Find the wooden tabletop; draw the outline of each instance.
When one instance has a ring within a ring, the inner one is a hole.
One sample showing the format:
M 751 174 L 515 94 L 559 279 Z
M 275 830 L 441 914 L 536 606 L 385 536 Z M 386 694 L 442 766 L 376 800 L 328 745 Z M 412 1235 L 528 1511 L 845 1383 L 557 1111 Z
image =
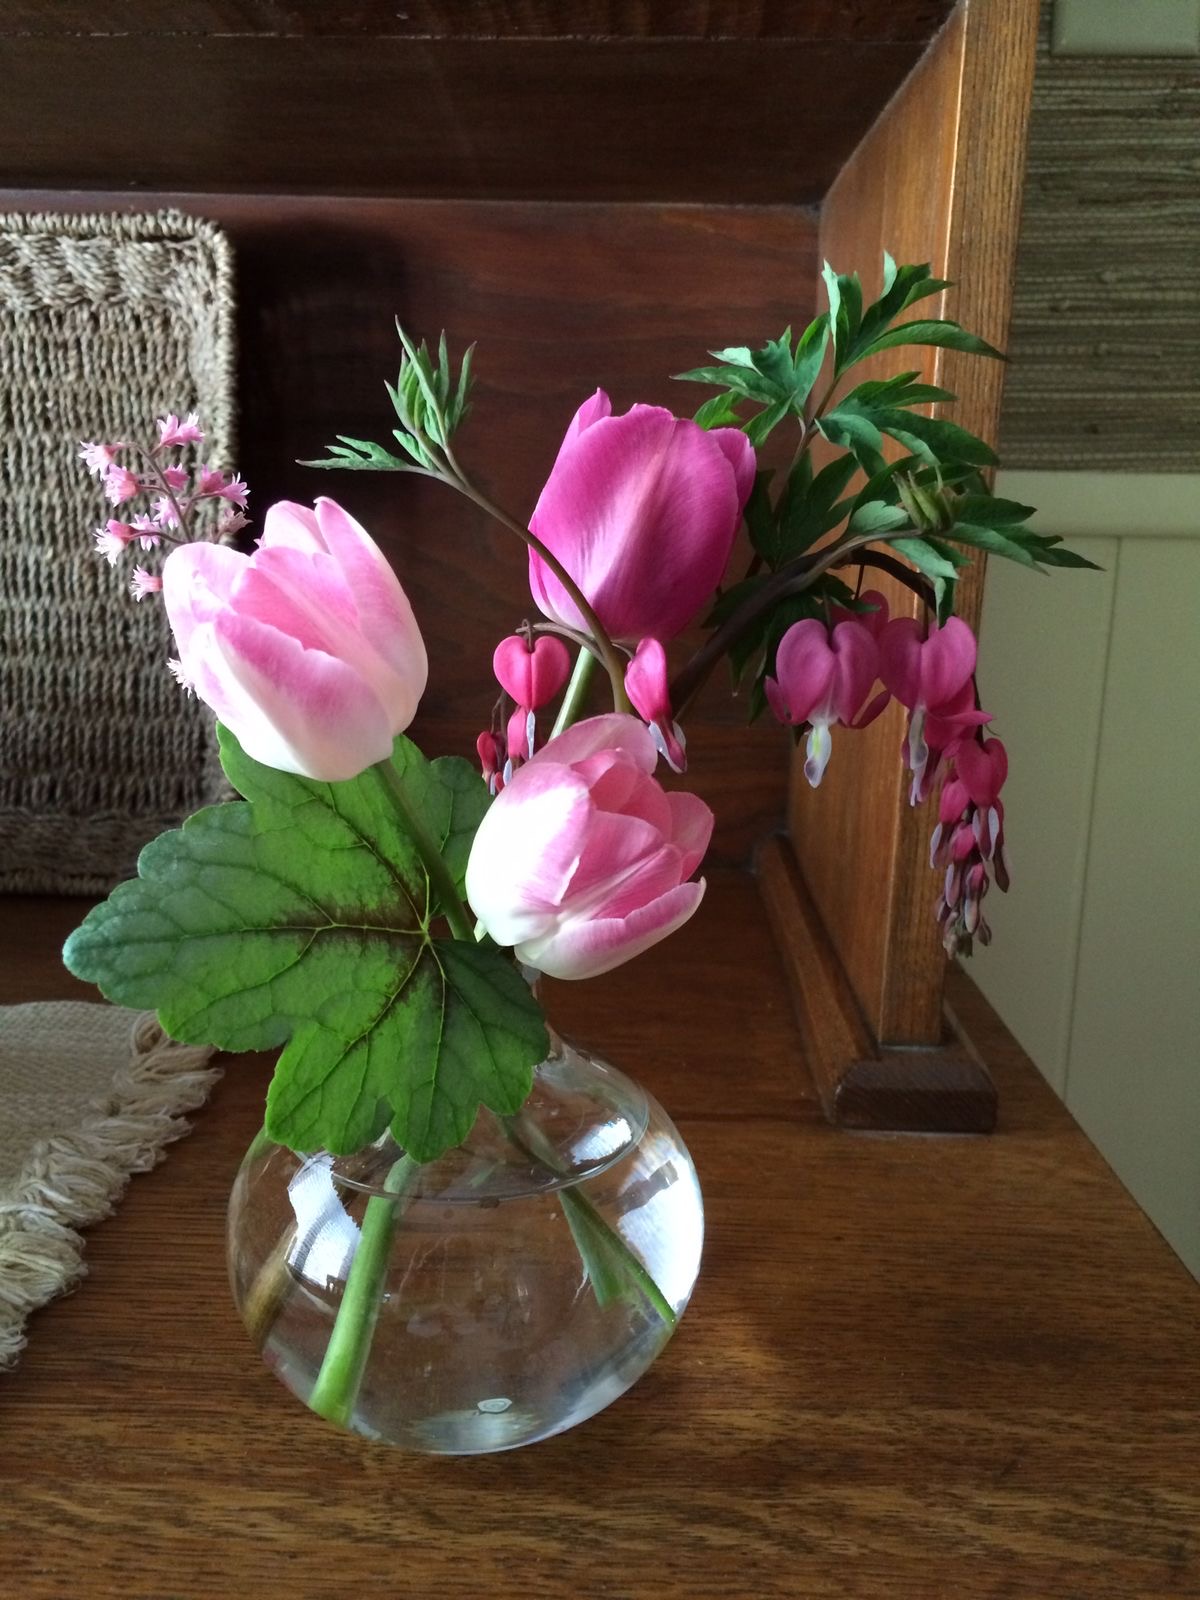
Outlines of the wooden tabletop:
M 1127 1600 L 1200 1595 L 1200 1291 L 966 981 L 954 982 L 953 999 L 1000 1085 L 1002 1126 L 994 1138 L 855 1135 L 829 1130 L 816 1113 L 782 978 L 752 881 L 732 871 L 714 875 L 701 915 L 658 950 L 602 980 L 552 990 L 555 1019 L 643 1079 L 673 1112 L 699 1163 L 710 1229 L 700 1284 L 674 1342 L 633 1392 L 576 1431 L 516 1453 L 472 1459 L 415 1458 L 341 1433 L 305 1412 L 262 1366 L 233 1312 L 224 1275 L 224 1202 L 242 1151 L 259 1124 L 268 1063 L 236 1058 L 189 1136 L 154 1173 L 135 1179 L 116 1216 L 89 1235 L 84 1287 L 36 1316 L 19 1370 L 0 1381 L 0 1592 L 17 1600 L 363 1595 L 445 1600 L 776 1600 L 977 1600 Z M 80 916 L 80 903 L 8 900 L 0 913 L 0 1001 L 81 994 L 57 963 L 59 941 Z

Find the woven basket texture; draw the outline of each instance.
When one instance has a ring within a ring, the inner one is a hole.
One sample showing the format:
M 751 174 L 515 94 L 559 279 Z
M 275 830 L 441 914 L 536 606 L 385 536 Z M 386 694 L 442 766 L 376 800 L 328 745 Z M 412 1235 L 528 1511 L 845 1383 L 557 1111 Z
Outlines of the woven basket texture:
M 227 239 L 215 225 L 172 212 L 153 215 L 0 215 L 0 892 L 101 893 L 133 872 L 141 845 L 222 791 L 207 711 L 181 693 L 165 669 L 171 639 L 162 605 L 152 598 L 137 605 L 126 593 L 130 557 L 116 573 L 95 553 L 90 533 L 114 513 L 78 458 L 79 440 L 149 439 L 156 415 L 198 408 L 207 433 L 204 459 L 228 470 L 234 446 L 234 307 L 232 255 Z M 138 558 L 153 568 L 162 552 Z

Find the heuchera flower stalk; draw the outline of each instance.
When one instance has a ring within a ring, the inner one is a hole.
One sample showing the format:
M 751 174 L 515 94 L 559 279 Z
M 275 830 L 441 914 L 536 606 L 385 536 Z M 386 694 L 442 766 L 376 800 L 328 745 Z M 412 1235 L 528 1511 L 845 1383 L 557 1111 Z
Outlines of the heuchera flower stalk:
M 648 635 L 666 641 L 686 627 L 713 593 L 725 570 L 756 472 L 755 452 L 742 431 L 726 427 L 708 431 L 660 407 L 637 405 L 621 416 L 612 416 L 609 396 L 599 389 L 575 414 L 530 521 L 530 530 L 558 558 L 584 594 L 611 638 L 634 644 Z M 533 599 L 546 618 L 578 630 L 585 626 L 576 606 L 536 551 L 530 551 L 529 578 Z
M 657 943 L 692 917 L 704 893 L 705 881 L 688 882 L 706 850 L 713 826 L 712 810 L 693 794 L 664 792 L 653 776 L 658 757 L 651 734 L 635 717 L 615 713 L 582 721 L 551 740 L 511 777 L 482 820 L 473 844 L 466 873 L 466 894 L 483 930 L 500 944 L 513 946 L 518 959 L 556 978 L 579 979 L 604 973 Z
M 172 551 L 163 567 L 163 595 L 178 649 L 182 676 L 238 738 L 247 753 L 268 766 L 325 781 L 346 780 L 390 756 L 394 737 L 410 724 L 427 679 L 427 654 L 408 599 L 385 557 L 364 529 L 331 499 L 321 497 L 312 509 L 289 502 L 276 503 L 266 514 L 263 537 L 251 556 L 209 542 L 182 545 Z

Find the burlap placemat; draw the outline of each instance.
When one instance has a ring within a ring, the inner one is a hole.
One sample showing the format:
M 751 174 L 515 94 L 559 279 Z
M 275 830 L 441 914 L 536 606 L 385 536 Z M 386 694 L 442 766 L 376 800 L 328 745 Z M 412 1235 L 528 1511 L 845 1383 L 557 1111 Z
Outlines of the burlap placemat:
M 0 1008 L 0 1368 L 13 1364 L 25 1343 L 24 1324 L 32 1311 L 75 1285 L 85 1272 L 79 1230 L 110 1215 L 131 1174 L 151 1169 L 161 1158 L 166 1144 L 189 1131 L 182 1115 L 201 1106 L 218 1075 L 209 1047 L 182 1046 L 164 1037 L 153 1015 L 89 1002 L 51 1002 Z
M 216 225 L 176 213 L 152 215 L 0 215 L 0 891 L 102 893 L 131 872 L 142 844 L 221 792 L 206 712 L 182 694 L 165 669 L 171 638 L 162 605 L 132 603 L 118 574 L 95 554 L 91 532 L 113 513 L 77 457 L 80 438 L 108 441 L 152 437 L 155 416 L 198 408 L 206 430 L 205 459 L 225 469 L 232 466 L 234 407 L 234 306 L 232 248 Z

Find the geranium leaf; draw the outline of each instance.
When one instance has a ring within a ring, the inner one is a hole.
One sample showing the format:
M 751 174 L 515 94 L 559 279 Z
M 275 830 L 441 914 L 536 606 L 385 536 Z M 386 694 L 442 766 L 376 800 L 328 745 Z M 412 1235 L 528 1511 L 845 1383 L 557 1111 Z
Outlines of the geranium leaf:
M 137 879 L 118 887 L 72 935 L 63 954 L 69 968 L 118 1003 L 155 1009 L 171 1037 L 235 1051 L 283 1047 L 268 1102 L 268 1132 L 296 1149 L 347 1152 L 391 1126 L 396 1140 L 418 1160 L 430 1160 L 467 1136 L 481 1103 L 504 1115 L 517 1110 L 529 1091 L 532 1067 L 547 1054 L 547 1038 L 540 1012 L 512 961 L 499 951 L 435 938 L 430 927 L 439 912 L 418 854 L 400 825 L 381 774 L 371 768 L 349 783 L 323 784 L 260 766 L 221 729 L 222 764 L 245 800 L 207 808 L 145 847 Z M 392 762 L 410 804 L 441 844 L 452 874 L 459 880 L 487 795 L 479 777 L 457 758 L 430 763 L 402 736 L 396 743 Z

